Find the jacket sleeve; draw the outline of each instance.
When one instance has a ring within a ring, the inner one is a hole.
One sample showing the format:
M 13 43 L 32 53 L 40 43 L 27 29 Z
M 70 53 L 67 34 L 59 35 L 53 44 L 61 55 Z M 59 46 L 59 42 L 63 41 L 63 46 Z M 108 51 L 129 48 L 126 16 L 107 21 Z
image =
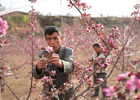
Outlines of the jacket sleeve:
M 96 61 L 96 54 L 95 53 L 90 57 L 89 58 L 90 61 L 95 63 Z
M 65 56 L 64 55 L 64 60 L 62 60 L 62 62 L 64 69 L 63 68 L 64 73 L 68 74 L 72 73 L 74 68 L 74 63 L 73 65 L 74 59 L 73 50 L 71 49 L 66 49 Z
M 41 71 L 38 71 L 37 66 L 37 64 L 33 70 L 33 77 L 36 79 L 40 79 L 44 77 L 44 70 L 42 68 Z M 43 52 L 43 51 L 39 54 L 39 58 L 42 58 Z
M 39 72 L 37 68 L 37 64 L 33 70 L 33 77 L 36 79 L 40 79 L 44 77 L 44 71 L 42 70 Z

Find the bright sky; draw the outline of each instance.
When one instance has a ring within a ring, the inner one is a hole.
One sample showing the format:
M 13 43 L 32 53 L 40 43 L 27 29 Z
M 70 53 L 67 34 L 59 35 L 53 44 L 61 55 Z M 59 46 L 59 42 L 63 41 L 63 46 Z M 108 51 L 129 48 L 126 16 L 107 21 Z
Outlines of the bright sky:
M 136 3 L 140 3 L 140 0 L 82 0 L 85 1 L 88 5 L 92 6 L 91 10 L 89 11 L 93 17 L 98 17 L 102 14 L 104 16 L 130 16 L 131 12 L 135 9 L 133 7 Z M 64 15 L 69 14 L 74 16 L 78 16 L 80 15 L 77 11 L 77 10 L 73 8 L 74 9 L 70 9 L 66 6 L 68 5 L 68 1 L 66 0 L 37 0 L 37 2 L 38 3 L 34 4 L 34 9 L 35 7 L 36 11 L 40 12 L 40 13 L 45 15 L 49 14 L 54 15 Z M 31 3 L 27 0 L 0 0 L 0 3 L 5 7 L 7 11 L 10 10 L 18 10 L 22 11 L 27 12 L 31 9 L 30 5 Z

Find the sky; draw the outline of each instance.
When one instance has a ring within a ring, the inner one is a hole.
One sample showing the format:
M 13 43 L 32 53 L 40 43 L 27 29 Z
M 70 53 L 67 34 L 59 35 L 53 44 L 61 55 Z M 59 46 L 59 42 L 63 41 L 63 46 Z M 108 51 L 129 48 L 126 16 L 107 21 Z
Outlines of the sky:
M 140 0 L 82 0 L 82 1 L 87 3 L 90 7 L 91 6 L 93 7 L 88 11 L 92 16 L 93 17 L 100 17 L 101 13 L 104 17 L 108 16 L 122 17 L 129 17 L 131 13 L 132 12 L 134 11 L 134 7 L 133 7 L 136 3 L 140 3 Z M 80 16 L 80 15 L 77 10 L 73 8 L 74 9 L 70 9 L 66 6 L 68 5 L 68 1 L 66 0 L 36 0 L 38 1 L 34 4 L 33 4 L 37 12 L 39 12 L 44 15 L 67 15 L 76 16 Z M 1 15 L 2 13 L 6 13 L 14 11 L 20 11 L 27 12 L 31 9 L 31 5 L 32 5 L 28 0 L 0 0 L 0 3 L 5 7 L 5 11 L 0 11 Z

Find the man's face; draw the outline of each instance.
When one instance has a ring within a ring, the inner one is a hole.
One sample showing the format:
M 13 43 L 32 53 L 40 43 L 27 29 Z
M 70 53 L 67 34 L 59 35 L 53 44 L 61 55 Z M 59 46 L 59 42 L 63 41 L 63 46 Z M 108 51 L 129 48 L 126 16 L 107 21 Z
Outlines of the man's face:
M 101 51 L 101 47 L 99 47 L 95 46 L 94 49 L 96 53 L 100 53 Z
M 57 52 L 60 47 L 61 43 L 62 37 L 61 38 L 57 32 L 55 32 L 51 35 L 47 35 L 46 33 L 46 41 L 48 45 L 48 46 L 53 47 L 54 52 Z

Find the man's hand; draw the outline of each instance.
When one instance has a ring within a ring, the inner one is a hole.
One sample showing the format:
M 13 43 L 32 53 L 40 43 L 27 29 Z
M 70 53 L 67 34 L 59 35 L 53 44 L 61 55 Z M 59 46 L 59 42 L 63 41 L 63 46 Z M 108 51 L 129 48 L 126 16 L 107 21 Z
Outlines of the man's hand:
M 37 63 L 37 68 L 40 72 L 41 69 L 46 67 L 47 65 L 46 58 L 39 58 L 39 59 Z
M 98 61 L 96 59 L 90 58 L 88 60 L 91 64 L 98 63 Z
M 48 61 L 49 62 L 59 67 L 59 68 L 63 68 L 63 65 L 61 60 L 60 59 L 58 54 L 54 53 L 52 55 L 47 57 Z
M 88 59 L 88 60 L 92 65 L 94 63 L 92 59 Z
M 89 62 L 93 62 L 93 61 L 90 57 L 88 60 Z

